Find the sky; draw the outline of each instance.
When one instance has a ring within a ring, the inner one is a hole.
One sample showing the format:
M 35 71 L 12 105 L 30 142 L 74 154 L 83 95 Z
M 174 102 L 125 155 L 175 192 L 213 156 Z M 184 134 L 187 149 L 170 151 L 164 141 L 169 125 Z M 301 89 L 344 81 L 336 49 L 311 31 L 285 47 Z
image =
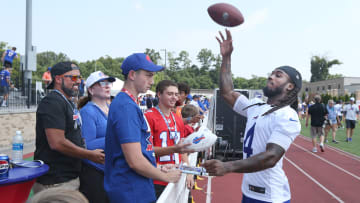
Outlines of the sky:
M 137 52 L 144 52 L 147 47 L 159 52 L 164 60 L 165 50 L 177 55 L 183 50 L 188 52 L 193 63 L 198 64 L 196 56 L 202 48 L 210 49 L 215 54 L 219 54 L 219 45 L 215 38 L 225 28 L 212 21 L 207 12 L 207 8 L 213 4 L 223 2 L 229 3 L 237 7 L 243 14 L 245 21 L 242 25 L 230 28 L 233 38 L 234 50 L 232 56 L 232 71 L 235 76 L 249 78 L 256 76 L 266 77 L 275 68 L 282 65 L 289 65 L 298 69 L 305 80 L 309 81 L 311 76 L 310 67 L 310 60 L 313 55 L 326 57 L 330 60 L 339 59 L 343 64 L 334 66 L 330 70 L 330 74 L 340 74 L 353 77 L 360 77 L 360 11 L 360 1 L 356 0 L 304 0 L 300 1 L 288 0 L 234 0 L 224 1 L 202 0 L 70 0 L 33 0 L 32 10 L 33 18 L 32 44 L 37 47 L 38 52 L 49 51 L 62 52 L 72 59 L 82 62 L 96 59 L 102 56 L 119 57 L 124 57 Z M 11 46 L 16 46 L 21 54 L 25 53 L 26 0 L 0 0 L 2 18 L 0 32 L 0 41 L 6 42 Z

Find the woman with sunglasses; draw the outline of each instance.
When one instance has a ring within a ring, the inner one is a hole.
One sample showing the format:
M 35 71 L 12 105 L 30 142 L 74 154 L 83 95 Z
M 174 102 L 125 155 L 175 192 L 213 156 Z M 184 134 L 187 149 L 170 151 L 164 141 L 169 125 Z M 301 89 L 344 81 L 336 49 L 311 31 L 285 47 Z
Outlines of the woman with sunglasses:
M 97 71 L 90 74 L 86 81 L 87 95 L 79 101 L 80 114 L 83 122 L 81 127 L 82 133 L 87 149 L 105 149 L 105 138 L 108 115 L 109 106 L 108 102 L 110 97 L 110 91 L 115 78 L 105 75 L 102 71 Z M 103 186 L 104 178 L 104 165 L 95 163 L 89 160 L 83 160 L 83 165 L 80 177 L 80 190 L 88 199 L 90 203 L 95 202 L 109 202 Z

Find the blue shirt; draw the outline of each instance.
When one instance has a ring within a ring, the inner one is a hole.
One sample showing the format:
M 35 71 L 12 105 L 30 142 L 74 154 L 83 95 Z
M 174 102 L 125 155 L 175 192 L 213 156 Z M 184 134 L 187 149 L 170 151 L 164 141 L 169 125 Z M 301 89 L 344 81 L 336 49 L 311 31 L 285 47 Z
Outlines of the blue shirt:
M 4 61 L 7 61 L 12 63 L 13 60 L 16 55 L 17 55 L 15 51 L 11 50 L 7 50 L 6 53 L 5 58 L 4 56 Z
M 105 150 L 105 139 L 107 123 L 107 115 L 97 106 L 93 102 L 89 101 L 80 111 L 81 116 L 82 120 L 82 124 L 81 128 L 82 136 L 85 140 L 86 148 L 90 150 L 101 149 Z M 102 164 L 95 163 L 89 160 L 85 159 L 83 161 L 88 164 L 89 164 L 102 171 L 104 171 L 104 165 Z
M 202 102 L 200 100 L 196 101 L 198 102 L 200 108 L 204 111 L 206 111 L 206 109 Z
M 9 86 L 9 83 L 8 85 L 7 79 L 10 80 L 10 72 L 6 70 L 2 70 L 0 73 L 1 86 Z
M 151 163 L 156 166 L 150 130 L 142 112 L 136 103 L 124 92 L 120 92 L 111 103 L 108 118 L 107 129 L 105 141 L 105 167 L 104 188 L 111 202 L 142 203 L 152 202 L 156 201 L 155 191 L 152 179 L 142 176 L 129 167 L 120 144 L 140 142 L 143 156 Z
M 336 121 L 337 112 L 335 110 L 334 105 L 333 107 L 329 107 L 329 105 L 327 105 L 328 117 L 329 120 L 337 122 Z

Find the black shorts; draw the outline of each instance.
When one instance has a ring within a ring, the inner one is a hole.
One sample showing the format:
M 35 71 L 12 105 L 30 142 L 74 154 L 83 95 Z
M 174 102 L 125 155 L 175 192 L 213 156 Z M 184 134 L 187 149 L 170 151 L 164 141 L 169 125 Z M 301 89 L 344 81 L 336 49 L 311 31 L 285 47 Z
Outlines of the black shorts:
M 3 67 L 4 66 L 5 67 L 12 68 L 12 63 L 8 61 L 4 61 Z
M 0 96 L 8 95 L 10 90 L 10 87 L 8 86 L 0 86 Z
M 349 128 L 354 129 L 356 125 L 356 120 L 350 120 L 346 119 L 346 128 Z

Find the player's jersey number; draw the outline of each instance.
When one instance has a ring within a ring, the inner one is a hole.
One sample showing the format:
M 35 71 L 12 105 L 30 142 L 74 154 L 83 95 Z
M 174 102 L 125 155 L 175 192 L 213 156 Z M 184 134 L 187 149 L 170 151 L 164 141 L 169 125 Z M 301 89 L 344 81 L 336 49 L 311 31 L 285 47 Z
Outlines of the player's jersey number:
M 244 158 L 249 158 L 253 153 L 252 145 L 254 134 L 255 127 L 256 123 L 254 123 L 254 125 L 250 128 L 246 134 L 244 142 L 244 149 L 243 147 L 244 154 L 247 156 Z
M 178 143 L 180 140 L 180 132 L 170 132 L 170 136 L 168 136 L 168 131 L 163 131 L 165 132 L 160 133 L 161 145 L 163 147 L 168 147 L 168 140 L 169 138 L 174 141 L 174 144 L 178 144 Z M 161 161 L 159 162 L 164 162 L 175 161 L 175 164 L 179 164 L 179 154 L 177 153 L 173 153 L 175 154 L 161 156 L 159 160 Z

